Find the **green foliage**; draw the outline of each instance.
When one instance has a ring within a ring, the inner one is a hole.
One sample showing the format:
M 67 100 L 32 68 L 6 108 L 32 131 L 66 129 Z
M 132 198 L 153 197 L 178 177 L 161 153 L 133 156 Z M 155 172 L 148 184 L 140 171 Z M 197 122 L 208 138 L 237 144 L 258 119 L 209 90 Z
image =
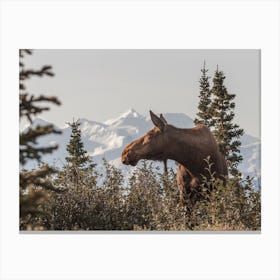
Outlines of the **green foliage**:
M 212 86 L 210 90 L 209 76 L 207 76 L 208 69 L 205 68 L 205 62 L 202 70 L 201 68 L 202 75 L 200 81 L 200 91 L 197 118 L 194 120 L 195 124 L 204 124 L 212 130 L 220 150 L 228 161 L 229 165 L 229 172 L 234 176 L 241 176 L 238 170 L 238 165 L 243 159 L 240 153 L 240 149 L 241 143 L 239 139 L 244 133 L 244 130 L 240 128 L 233 121 L 235 115 L 234 111 L 235 107 L 234 99 L 236 94 L 230 94 L 224 84 L 225 76 L 223 72 L 217 69 L 214 74 Z
M 211 91 L 213 96 L 213 101 L 211 105 L 211 112 L 213 120 L 214 126 L 214 135 L 218 143 L 221 152 L 223 153 L 230 164 L 229 171 L 234 176 L 239 174 L 237 167 L 243 158 L 240 154 L 240 149 L 241 143 L 239 139 L 244 133 L 244 130 L 238 127 L 238 125 L 233 123 L 235 104 L 232 100 L 235 98 L 235 94 L 228 93 L 227 89 L 224 84 L 225 77 L 222 71 L 220 71 L 217 69 L 214 76 L 213 81 L 213 86 Z
M 152 164 L 147 165 L 147 161 L 144 161 L 143 166 L 135 171 L 131 176 L 129 185 L 130 187 L 130 191 L 127 198 L 127 215 L 129 219 L 129 222 L 131 229 L 139 230 L 143 229 L 150 230 L 156 230 L 158 226 L 157 221 L 164 219 L 164 213 L 166 209 L 163 209 L 163 196 L 162 198 L 163 191 L 157 179 L 153 173 Z
M 81 170 L 85 170 L 89 165 L 92 165 L 89 155 L 88 155 L 86 150 L 84 149 L 84 145 L 81 139 L 81 131 L 79 127 L 81 125 L 79 121 L 73 121 L 72 123 L 68 123 L 71 128 L 71 134 L 69 143 L 66 148 L 67 151 L 69 155 L 65 158 L 67 163 L 72 167 L 73 167 L 77 168 Z
M 38 138 L 39 137 L 52 133 L 56 133 L 56 134 L 60 133 L 60 132 L 54 129 L 52 125 L 47 125 L 43 126 L 39 125 L 35 128 L 29 127 L 24 131 L 20 133 L 20 162 L 22 165 L 26 164 L 28 160 L 36 160 L 41 163 L 41 158 L 43 154 L 51 153 L 56 149 L 59 147 L 57 145 L 44 147 L 40 147 L 36 146 Z
M 159 230 L 163 231 L 170 230 L 188 230 L 188 219 L 186 209 L 186 207 L 181 206 L 179 202 L 179 191 L 177 186 L 176 175 L 172 169 L 162 174 L 154 170 L 153 164 L 149 164 L 149 176 L 153 178 L 157 187 L 157 191 L 156 195 L 153 199 L 155 202 L 156 208 L 150 202 L 150 208 L 154 210 L 150 213 L 152 214 L 149 218 L 151 221 L 149 226 L 144 227 L 141 225 L 137 225 L 135 228 L 139 230 Z M 147 195 L 146 191 L 141 195 L 149 200 L 150 195 Z M 148 189 L 149 193 L 153 190 Z M 145 191 L 145 184 L 143 187 Z M 144 175 L 146 177 L 145 172 Z
M 99 200 L 96 211 L 98 219 L 96 224 L 94 226 L 95 229 L 102 230 L 114 230 L 119 229 L 125 226 L 125 191 L 126 189 L 123 185 L 123 176 L 120 170 L 115 167 L 104 160 L 104 167 L 105 169 L 103 181 L 98 189 Z
M 201 195 L 202 197 L 199 203 L 195 203 L 194 207 L 192 208 L 191 219 L 195 225 L 193 229 L 196 230 L 260 230 L 261 226 L 260 191 L 255 191 L 251 179 L 247 179 L 241 182 L 239 177 L 233 177 L 228 179 L 228 180 L 225 186 L 222 181 L 214 178 L 214 175 L 210 170 L 211 176 L 210 180 L 205 178 L 202 184 L 204 186 L 201 190 Z M 212 191 L 209 192 L 209 183 L 212 187 Z
M 78 185 L 75 182 L 69 185 L 69 181 L 63 182 L 67 189 L 62 193 L 54 193 L 45 209 L 49 214 L 48 218 L 44 224 L 48 229 L 55 230 L 113 230 L 121 228 L 124 223 L 124 189 L 122 186 L 123 179 L 120 171 L 113 166 L 104 161 L 104 177 L 101 185 L 93 184 L 93 183 Z
M 210 128 L 211 127 L 213 126 L 213 122 L 212 117 L 210 110 L 211 104 L 211 98 L 210 81 L 209 83 L 210 78 L 207 74 L 208 70 L 205 66 L 205 62 L 204 61 L 204 65 L 202 69 L 201 68 L 202 75 L 199 82 L 200 84 L 200 89 L 199 100 L 198 111 L 197 116 L 199 117 L 194 119 L 194 123 L 197 125 L 199 124 L 203 124 Z
M 206 229 L 221 230 L 234 229 L 245 230 L 249 229 L 254 230 L 260 229 L 261 224 L 260 191 L 254 191 L 252 182 L 253 178 L 247 177 L 243 182 L 241 178 L 242 176 L 238 169 L 238 165 L 243 159 L 240 153 L 240 149 L 241 143 L 239 139 L 244 133 L 243 129 L 233 122 L 235 105 L 234 101 L 235 95 L 229 93 L 224 84 L 225 76 L 222 71 L 216 70 L 214 75 L 212 87 L 210 91 L 209 79 L 206 75 L 205 63 L 200 81 L 200 99 L 198 117 L 195 121 L 196 124 L 201 123 L 211 128 L 221 151 L 229 164 L 229 171 L 232 176 L 225 186 L 212 176 L 210 180 L 204 180 L 200 194 L 201 198 L 200 202 L 192 205 L 192 201 L 187 202 L 191 207 L 189 212 L 192 228 L 201 230 Z M 209 171 L 211 175 L 211 165 L 208 161 L 209 167 Z M 208 191 L 211 186 L 212 192 Z
M 97 174 L 94 168 L 96 165 L 91 159 L 84 147 L 84 145 L 81 138 L 81 134 L 80 125 L 79 121 L 73 121 L 72 123 L 68 123 L 71 128 L 71 134 L 69 142 L 66 148 L 68 155 L 65 159 L 66 163 L 63 168 L 63 170 L 59 172 L 58 178 L 56 182 L 57 184 L 61 184 L 65 186 L 72 185 L 70 184 L 82 185 L 90 187 L 94 186 L 96 183 Z
M 20 229 L 36 229 L 37 227 L 41 228 L 41 221 L 40 217 L 45 214 L 41 209 L 41 205 L 47 200 L 48 195 L 48 190 L 56 190 L 53 183 L 52 175 L 57 171 L 47 165 L 42 164 L 36 169 L 28 171 L 23 169 L 20 173 L 20 184 L 19 188 L 20 196 Z M 51 71 L 51 66 L 43 66 L 40 70 L 26 69 L 23 59 L 26 54 L 31 55 L 33 51 L 22 49 L 19 52 L 20 61 L 19 84 L 20 95 L 19 93 L 19 102 L 20 120 L 27 119 L 32 124 L 34 116 L 50 109 L 45 104 L 47 103 L 60 105 L 60 101 L 55 97 L 49 97 L 41 95 L 37 97 L 28 93 L 24 82 L 34 76 L 51 76 L 55 75 Z M 43 126 L 30 127 L 20 133 L 19 138 L 20 147 L 19 148 L 19 157 L 20 163 L 23 167 L 30 160 L 35 160 L 39 163 L 41 163 L 41 158 L 43 154 L 50 153 L 58 147 L 56 146 L 38 147 L 37 144 L 38 137 L 52 133 L 61 133 L 54 129 L 53 125 L 47 125 Z
M 171 170 L 168 174 L 161 174 L 153 168 L 153 164 L 145 162 L 133 172 L 126 183 L 120 170 L 104 161 L 104 171 L 96 184 L 91 186 L 74 184 L 68 185 L 64 192 L 59 193 L 53 192 L 45 205 L 44 212 L 48 213 L 41 221 L 41 227 L 50 230 L 154 230 L 166 231 L 199 230 L 215 231 L 234 230 L 260 230 L 261 223 L 260 208 L 260 191 L 254 190 L 253 185 L 249 178 L 241 182 L 238 177 L 229 179 L 225 187 L 220 180 L 216 180 L 212 174 L 210 180 L 204 181 L 199 192 L 199 199 L 195 201 L 186 199 L 186 206 L 179 205 L 179 194 L 177 186 L 175 173 Z M 211 184 L 213 191 L 209 192 L 206 184 Z

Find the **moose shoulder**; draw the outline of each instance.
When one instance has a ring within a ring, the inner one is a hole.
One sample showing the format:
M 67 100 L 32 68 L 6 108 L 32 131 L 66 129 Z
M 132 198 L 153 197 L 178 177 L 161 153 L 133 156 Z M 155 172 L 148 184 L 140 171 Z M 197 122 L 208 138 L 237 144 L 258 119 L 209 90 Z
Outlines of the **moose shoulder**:
M 151 119 L 155 127 L 140 138 L 134 141 L 124 148 L 122 155 L 122 163 L 135 166 L 139 160 L 143 159 L 154 160 L 162 160 L 164 161 L 168 159 L 174 160 L 179 163 L 178 173 L 188 175 L 189 179 L 187 184 L 191 184 L 190 187 L 194 187 L 202 181 L 203 176 L 209 179 L 210 175 L 209 172 L 206 168 L 208 167 L 207 163 L 204 159 L 209 158 L 212 165 L 211 170 L 216 178 L 224 179 L 228 173 L 225 159 L 219 150 L 218 146 L 210 130 L 205 125 L 199 125 L 190 129 L 185 129 L 177 128 L 167 123 L 163 116 L 158 117 L 151 110 L 150 112 Z M 181 178 L 186 178 L 182 174 Z M 187 185 L 185 180 L 183 185 Z

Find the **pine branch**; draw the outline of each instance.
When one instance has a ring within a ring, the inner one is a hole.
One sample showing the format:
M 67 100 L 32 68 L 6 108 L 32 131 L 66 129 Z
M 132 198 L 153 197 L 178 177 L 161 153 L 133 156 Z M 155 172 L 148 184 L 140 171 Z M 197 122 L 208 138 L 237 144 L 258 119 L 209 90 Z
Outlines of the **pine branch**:
M 53 125 L 48 125 L 44 126 L 37 126 L 36 128 L 32 128 L 30 127 L 25 131 L 20 134 L 20 161 L 21 165 L 26 163 L 28 159 L 34 159 L 40 161 L 42 155 L 47 153 L 51 153 L 52 152 L 58 148 L 58 145 L 55 145 L 47 147 L 36 147 L 37 142 L 37 138 L 41 136 L 47 135 L 51 133 L 57 134 L 61 134 L 61 131 L 59 131 L 53 128 Z
M 51 71 L 52 67 L 53 66 L 45 65 L 47 66 L 43 66 L 40 70 L 31 70 L 33 69 L 26 70 L 22 69 L 19 74 L 19 78 L 21 81 L 24 80 L 31 78 L 33 76 L 37 76 L 41 77 L 44 76 L 44 75 L 53 77 L 54 75 L 55 74 Z
M 61 103 L 56 97 L 52 96 L 48 97 L 43 95 L 36 97 L 33 95 L 24 94 L 20 94 L 20 117 L 27 117 L 31 124 L 32 122 L 32 117 L 30 116 L 36 115 L 49 110 L 49 107 L 44 106 L 44 107 L 37 105 L 34 104 L 42 102 L 47 102 L 52 103 L 57 105 L 61 105 Z

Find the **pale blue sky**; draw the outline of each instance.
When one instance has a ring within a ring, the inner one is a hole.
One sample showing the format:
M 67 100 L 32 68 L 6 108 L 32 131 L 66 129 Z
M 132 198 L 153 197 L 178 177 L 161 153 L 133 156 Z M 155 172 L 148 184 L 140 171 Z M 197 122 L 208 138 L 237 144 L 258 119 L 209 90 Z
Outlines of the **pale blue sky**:
M 148 110 L 152 109 L 156 112 L 180 112 L 194 118 L 197 111 L 199 88 L 200 70 L 205 59 L 209 74 L 212 78 L 217 65 L 226 75 L 225 83 L 229 92 L 236 94 L 236 116 L 235 121 L 249 134 L 260 137 L 260 50 L 255 50 L 34 50 L 33 56 L 26 57 L 26 65 L 36 68 L 46 64 L 53 66 L 55 77 L 51 78 L 32 78 L 27 84 L 30 93 L 52 95 L 56 96 L 63 102 L 61 107 L 53 106 L 50 111 L 41 115 L 45 119 L 61 126 L 75 118 L 86 118 L 101 122 L 118 116 L 129 108 L 133 108 L 141 114 L 148 115 Z

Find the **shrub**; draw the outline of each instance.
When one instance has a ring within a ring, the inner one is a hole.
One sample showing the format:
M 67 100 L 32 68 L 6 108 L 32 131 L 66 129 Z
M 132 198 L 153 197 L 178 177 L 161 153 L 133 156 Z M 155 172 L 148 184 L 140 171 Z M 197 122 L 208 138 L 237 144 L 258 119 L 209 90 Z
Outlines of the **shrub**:
M 52 193 L 43 211 L 49 214 L 36 221 L 36 225 L 40 224 L 44 228 L 52 230 L 156 230 L 164 231 L 201 230 L 215 231 L 236 230 L 260 230 L 261 222 L 260 192 L 254 189 L 251 178 L 247 178 L 243 181 L 238 177 L 230 178 L 226 185 L 212 176 L 210 180 L 204 181 L 199 192 L 199 200 L 193 201 L 188 197 L 184 206 L 179 205 L 179 195 L 176 180 L 176 175 L 172 170 L 166 174 L 161 174 L 155 169 L 153 164 L 144 161 L 142 166 L 136 168 L 130 177 L 128 185 L 124 183 L 123 176 L 120 170 L 104 161 L 104 173 L 97 178 L 85 176 L 85 178 L 95 178 L 94 183 L 81 180 L 83 184 L 70 184 L 69 180 L 65 182 L 64 191 L 60 193 Z M 209 192 L 209 183 L 213 189 Z

